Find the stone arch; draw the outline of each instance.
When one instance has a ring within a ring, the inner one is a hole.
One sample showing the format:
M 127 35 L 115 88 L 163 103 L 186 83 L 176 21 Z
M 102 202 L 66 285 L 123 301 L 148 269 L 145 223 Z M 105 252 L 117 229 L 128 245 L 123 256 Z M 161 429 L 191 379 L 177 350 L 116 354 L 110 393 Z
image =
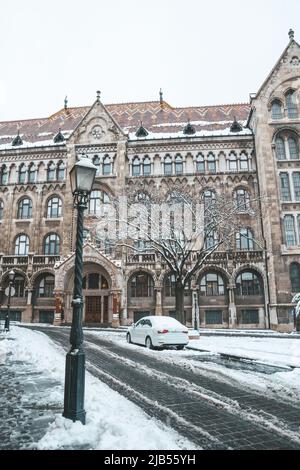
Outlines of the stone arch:
M 30 288 L 31 282 L 30 284 L 30 280 L 26 272 L 21 269 L 13 267 L 13 269 L 16 275 L 20 275 L 24 277 L 25 281 L 25 288 Z M 6 279 L 10 270 L 10 269 L 3 273 L 0 279 L 0 286 L 3 287 L 3 283 Z
M 141 266 L 132 269 L 126 273 L 126 281 L 128 286 L 128 283 L 133 276 L 133 275 L 137 274 L 141 272 L 144 272 L 150 275 L 153 279 L 155 286 L 159 280 L 159 278 L 156 273 L 156 272 L 146 267 Z
M 265 273 L 261 268 L 256 265 L 249 263 L 248 263 L 235 269 L 232 274 L 232 283 L 235 285 L 237 277 L 244 272 L 251 271 L 259 275 L 263 283 L 264 293 L 265 296 L 267 292 L 267 281 Z
M 197 285 L 200 283 L 201 279 L 206 273 L 211 272 L 215 272 L 221 275 L 224 279 L 225 280 L 227 285 L 232 283 L 232 281 L 233 277 L 225 269 L 218 265 L 214 265 L 210 264 L 202 268 L 195 275 L 195 277 Z

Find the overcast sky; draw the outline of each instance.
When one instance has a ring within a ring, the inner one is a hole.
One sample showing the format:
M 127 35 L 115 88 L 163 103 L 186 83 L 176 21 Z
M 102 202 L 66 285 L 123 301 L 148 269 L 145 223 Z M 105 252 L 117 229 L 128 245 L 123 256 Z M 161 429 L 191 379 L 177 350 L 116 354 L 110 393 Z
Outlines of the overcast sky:
M 106 103 L 159 100 L 159 88 L 163 89 L 164 99 L 174 106 L 206 105 L 248 102 L 249 94 L 257 90 L 277 60 L 288 43 L 288 31 L 291 26 L 295 31 L 295 39 L 300 41 L 300 0 L 295 0 L 123 0 L 0 0 L 0 121 L 49 116 L 63 107 L 64 97 L 68 96 L 69 106 L 91 105 L 96 97 L 96 89 L 101 90 L 101 100 Z

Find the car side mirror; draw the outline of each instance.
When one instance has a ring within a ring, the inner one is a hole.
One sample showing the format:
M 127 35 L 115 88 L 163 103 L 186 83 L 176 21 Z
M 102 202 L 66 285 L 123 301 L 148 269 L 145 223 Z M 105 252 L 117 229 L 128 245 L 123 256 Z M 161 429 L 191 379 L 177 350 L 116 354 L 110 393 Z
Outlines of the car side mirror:
M 134 328 L 136 327 L 136 324 L 134 323 L 133 322 L 131 326 Z

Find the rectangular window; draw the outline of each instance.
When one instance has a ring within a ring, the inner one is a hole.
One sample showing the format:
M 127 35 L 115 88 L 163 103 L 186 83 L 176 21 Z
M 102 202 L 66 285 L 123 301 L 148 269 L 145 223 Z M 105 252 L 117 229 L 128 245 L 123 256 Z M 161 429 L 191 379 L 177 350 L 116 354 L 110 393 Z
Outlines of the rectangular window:
M 294 218 L 292 215 L 288 215 L 284 217 L 284 219 L 285 241 L 287 246 L 295 246 L 296 244 L 296 236 L 295 229 Z
M 247 309 L 241 311 L 241 323 L 244 324 L 258 324 L 259 322 L 259 313 L 257 309 Z
M 294 193 L 295 199 L 296 201 L 300 201 L 300 173 L 298 172 L 293 172 L 293 179 Z
M 172 163 L 164 163 L 164 174 L 167 175 L 172 175 Z
M 223 323 L 222 316 L 222 311 L 220 310 L 208 310 L 210 311 L 205 311 L 205 323 L 208 324 L 221 324 Z
M 281 193 L 281 197 L 283 201 L 289 201 L 291 200 L 290 187 L 289 181 L 289 177 L 288 173 L 280 173 L 280 183 Z

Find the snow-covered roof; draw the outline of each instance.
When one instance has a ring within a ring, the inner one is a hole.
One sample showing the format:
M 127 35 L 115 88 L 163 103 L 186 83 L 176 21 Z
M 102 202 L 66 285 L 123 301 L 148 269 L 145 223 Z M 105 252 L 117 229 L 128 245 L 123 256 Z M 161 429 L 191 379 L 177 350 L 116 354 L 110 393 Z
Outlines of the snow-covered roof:
M 191 138 L 182 132 L 189 121 L 196 131 L 191 137 L 235 135 L 251 135 L 251 130 L 243 128 L 238 134 L 230 132 L 230 127 L 235 118 L 242 126 L 246 123 L 250 110 L 250 104 L 237 104 L 214 106 L 176 108 L 163 101 L 114 104 L 105 105 L 106 109 L 131 140 L 175 138 L 182 137 Z M 61 110 L 47 118 L 0 122 L 0 150 L 20 148 L 63 145 L 63 142 L 54 143 L 53 139 L 59 131 L 67 139 L 88 112 L 91 107 L 74 107 Z M 137 138 L 135 134 L 141 123 L 148 133 L 146 137 Z M 23 145 L 13 146 L 12 142 L 19 133 Z

